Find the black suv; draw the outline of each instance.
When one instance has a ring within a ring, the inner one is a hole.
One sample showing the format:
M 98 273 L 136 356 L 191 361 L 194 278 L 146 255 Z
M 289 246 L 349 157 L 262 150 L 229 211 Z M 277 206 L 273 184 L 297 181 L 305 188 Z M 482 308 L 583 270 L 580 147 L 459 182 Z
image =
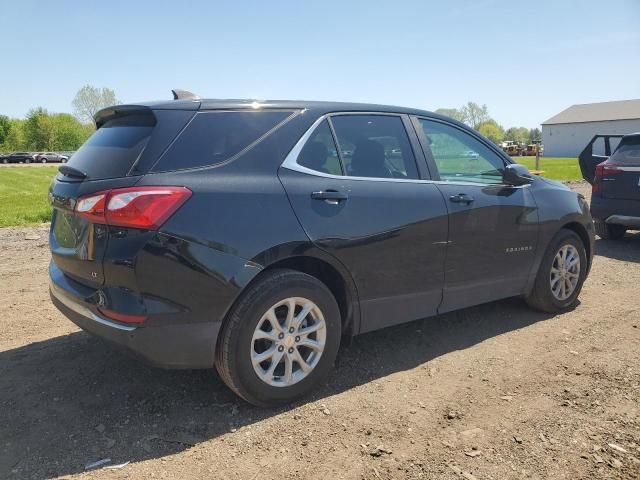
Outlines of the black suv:
M 228 386 L 247 401 L 261 406 L 288 402 L 310 391 L 331 370 L 341 338 L 502 298 L 522 295 L 532 306 L 553 313 L 573 307 L 589 270 L 593 251 L 593 225 L 585 199 L 561 184 L 532 176 L 488 140 L 459 122 L 427 111 L 377 105 L 291 101 L 201 100 L 193 97 L 166 102 L 116 106 L 97 113 L 97 131 L 71 158 L 53 181 L 49 194 L 52 205 L 50 287 L 53 303 L 78 326 L 122 346 L 161 366 L 177 368 L 216 368 Z
M 591 211 L 594 220 L 596 233 L 602 238 L 616 240 L 621 239 L 625 234 L 627 230 L 640 230 L 640 133 L 625 135 L 596 135 L 579 156 L 579 161 L 583 176 L 592 186 Z M 594 154 L 594 144 L 602 138 L 605 147 L 604 151 L 605 155 Z M 611 139 L 619 139 L 619 143 L 611 154 Z
M 14 152 L 4 156 L 1 159 L 3 163 L 29 163 L 34 160 L 33 154 L 26 152 Z

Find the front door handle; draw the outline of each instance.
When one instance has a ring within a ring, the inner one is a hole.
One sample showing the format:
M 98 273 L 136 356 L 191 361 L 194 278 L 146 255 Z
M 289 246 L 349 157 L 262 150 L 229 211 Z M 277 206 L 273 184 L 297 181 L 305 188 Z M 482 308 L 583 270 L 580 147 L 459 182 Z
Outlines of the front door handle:
M 474 198 L 466 194 L 462 193 L 455 195 L 451 195 L 449 198 L 450 201 L 454 203 L 463 203 L 467 205 L 471 204 L 474 200 Z
M 332 204 L 337 204 L 348 199 L 348 195 L 346 193 L 334 190 L 327 190 L 325 191 L 317 191 L 311 193 L 311 198 L 317 200 L 323 200 L 327 203 Z

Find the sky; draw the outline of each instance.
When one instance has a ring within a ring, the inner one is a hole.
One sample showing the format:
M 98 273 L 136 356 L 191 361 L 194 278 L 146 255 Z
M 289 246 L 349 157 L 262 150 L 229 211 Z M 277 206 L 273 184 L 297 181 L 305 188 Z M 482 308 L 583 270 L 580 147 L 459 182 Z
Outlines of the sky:
M 207 98 L 296 99 L 348 101 L 390 104 L 431 110 L 458 107 L 471 100 L 488 106 L 490 115 L 505 127 L 516 126 L 534 127 L 572 104 L 640 98 L 640 0 L 543 0 L 529 1 L 501 0 L 277 1 L 190 1 L 0 0 L 0 28 L 4 47 L 0 55 L 0 114 L 21 118 L 32 108 L 41 106 L 52 112 L 71 112 L 73 96 L 84 84 L 112 88 L 122 103 L 171 98 L 171 88 L 187 89 Z

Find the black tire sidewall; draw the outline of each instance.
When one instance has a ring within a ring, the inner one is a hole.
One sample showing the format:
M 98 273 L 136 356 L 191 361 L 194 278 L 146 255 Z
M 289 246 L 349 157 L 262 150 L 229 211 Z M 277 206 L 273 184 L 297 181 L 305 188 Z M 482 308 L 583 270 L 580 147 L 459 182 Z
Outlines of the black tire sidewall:
M 236 327 L 229 331 L 228 371 L 234 383 L 244 398 L 251 403 L 268 406 L 287 403 L 306 394 L 318 385 L 326 376 L 332 367 L 339 348 L 341 333 L 340 311 L 334 298 L 326 286 L 311 276 L 297 272 L 292 272 L 284 275 L 277 284 L 258 284 L 253 288 L 259 290 L 248 296 L 250 303 L 241 303 L 234 315 L 239 315 L 242 321 L 235 323 Z M 273 305 L 288 297 L 304 297 L 314 302 L 323 313 L 326 324 L 326 338 L 325 347 L 319 362 L 311 373 L 304 379 L 289 387 L 274 387 L 263 382 L 255 372 L 250 358 L 252 336 L 260 319 Z M 265 291 L 258 291 L 264 287 Z
M 557 310 L 564 310 L 574 305 L 580 293 L 587 274 L 588 266 L 585 246 L 579 236 L 573 232 L 568 230 L 563 230 L 557 234 L 551 243 L 546 253 L 540 270 L 537 287 L 541 291 L 544 301 L 550 303 Z M 558 300 L 552 293 L 549 279 L 550 275 L 550 271 L 557 253 L 562 247 L 570 244 L 576 248 L 580 257 L 580 271 L 578 283 L 573 293 L 565 300 Z

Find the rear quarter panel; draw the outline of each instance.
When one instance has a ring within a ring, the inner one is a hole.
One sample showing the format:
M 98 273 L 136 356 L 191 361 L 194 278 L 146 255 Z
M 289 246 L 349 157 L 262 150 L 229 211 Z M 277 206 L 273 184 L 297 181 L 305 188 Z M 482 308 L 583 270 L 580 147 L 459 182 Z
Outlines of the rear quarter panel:
M 293 212 L 283 187 L 276 174 L 278 166 L 306 126 L 295 123 L 286 125 L 237 159 L 227 163 L 206 167 L 145 175 L 137 185 L 172 185 L 187 186 L 194 194 L 161 228 L 161 234 L 166 238 L 161 242 L 147 244 L 135 267 L 148 273 L 136 275 L 146 291 L 151 291 L 163 298 L 196 305 L 200 313 L 194 317 L 194 321 L 221 321 L 243 288 L 264 268 L 275 262 L 288 257 L 303 254 L 312 246 Z M 169 281 L 154 281 L 154 277 Z

